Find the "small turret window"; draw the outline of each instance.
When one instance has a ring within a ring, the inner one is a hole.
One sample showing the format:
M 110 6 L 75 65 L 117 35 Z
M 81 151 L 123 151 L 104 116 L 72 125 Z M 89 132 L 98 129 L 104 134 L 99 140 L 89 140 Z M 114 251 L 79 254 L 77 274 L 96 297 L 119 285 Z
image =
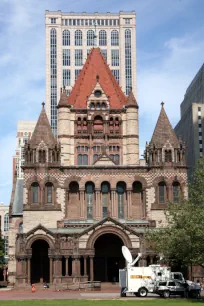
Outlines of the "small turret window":
M 172 162 L 172 151 L 170 150 L 165 150 L 165 162 Z
M 32 184 L 31 187 L 32 201 L 32 203 L 38 203 L 39 191 L 39 184 L 36 182 Z

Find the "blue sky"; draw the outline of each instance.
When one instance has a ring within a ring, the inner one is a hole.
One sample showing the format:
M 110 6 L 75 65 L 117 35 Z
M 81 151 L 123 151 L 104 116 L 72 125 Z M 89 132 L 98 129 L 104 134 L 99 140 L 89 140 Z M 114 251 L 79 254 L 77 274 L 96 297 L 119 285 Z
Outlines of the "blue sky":
M 45 100 L 45 35 L 44 16 L 45 10 L 56 11 L 56 10 L 80 12 L 84 11 L 89 12 L 115 12 L 136 10 L 137 19 L 137 98 L 139 105 L 140 143 L 140 152 L 144 150 L 145 142 L 150 140 L 159 114 L 161 101 L 165 101 L 165 108 L 173 127 L 177 123 L 180 117 L 180 106 L 187 87 L 204 61 L 204 21 L 203 17 L 204 7 L 204 0 L 105 0 L 101 1 L 85 0 L 0 0 L 0 149 L 0 201 L 9 204 L 12 184 L 12 157 L 15 153 L 17 120 L 37 120 L 41 107 L 41 102 Z

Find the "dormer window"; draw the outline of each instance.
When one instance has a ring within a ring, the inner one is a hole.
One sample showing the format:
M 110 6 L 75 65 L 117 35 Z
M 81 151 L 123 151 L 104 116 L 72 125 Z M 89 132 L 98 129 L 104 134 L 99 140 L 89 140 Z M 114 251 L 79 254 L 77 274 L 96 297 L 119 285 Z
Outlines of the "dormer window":
M 101 108 L 104 109 L 106 109 L 106 104 L 104 103 L 103 102 Z
M 90 104 L 90 109 L 94 109 L 95 108 L 95 104 L 93 103 Z
M 96 98 L 97 96 L 97 98 L 101 97 L 102 93 L 101 90 L 95 90 L 94 94 Z

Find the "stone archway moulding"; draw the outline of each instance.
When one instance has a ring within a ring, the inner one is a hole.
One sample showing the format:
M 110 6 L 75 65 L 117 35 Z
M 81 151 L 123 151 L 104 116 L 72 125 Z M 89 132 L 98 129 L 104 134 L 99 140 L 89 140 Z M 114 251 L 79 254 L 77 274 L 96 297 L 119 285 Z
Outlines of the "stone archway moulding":
M 36 234 L 38 235 L 35 235 L 28 239 L 27 244 L 26 242 L 26 247 L 24 248 L 29 249 L 31 249 L 33 243 L 38 240 L 43 240 L 47 242 L 49 246 L 50 249 L 54 249 L 54 243 L 51 239 L 51 238 L 45 235 L 41 234 Z
M 119 228 L 112 226 L 103 226 L 101 227 L 95 231 L 91 235 L 88 240 L 87 244 L 87 248 L 92 249 L 94 248 L 94 245 L 97 239 L 101 236 L 105 234 L 113 234 L 119 237 L 122 241 L 124 245 L 130 249 L 132 248 L 132 244 L 128 236 L 124 231 Z

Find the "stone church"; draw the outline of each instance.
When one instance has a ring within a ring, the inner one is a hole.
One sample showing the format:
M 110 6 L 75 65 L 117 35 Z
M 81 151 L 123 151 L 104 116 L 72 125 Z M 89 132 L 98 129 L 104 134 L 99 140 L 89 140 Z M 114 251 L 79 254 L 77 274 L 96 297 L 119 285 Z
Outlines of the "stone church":
M 144 160 L 139 160 L 138 104 L 132 92 L 125 96 L 100 52 L 100 48 L 93 48 L 68 98 L 64 90 L 61 91 L 61 96 L 58 106 L 58 139 L 54 137 L 43 105 L 39 118 L 32 136 L 25 148 L 24 184 L 15 183 L 10 208 L 9 261 L 8 274 L 9 282 L 18 286 L 35 282 L 64 283 L 92 280 L 108 282 L 118 281 L 118 270 L 125 265 L 121 250 L 122 245 L 127 246 L 134 257 L 141 251 L 142 257 L 138 265 L 146 265 L 157 262 L 157 256 L 144 241 L 144 233 L 150 228 L 162 227 L 165 221 L 164 212 L 169 201 L 177 203 L 180 197 L 187 197 L 187 174 L 185 160 L 185 146 L 176 136 L 164 109 L 163 103 L 153 135 L 144 152 Z

